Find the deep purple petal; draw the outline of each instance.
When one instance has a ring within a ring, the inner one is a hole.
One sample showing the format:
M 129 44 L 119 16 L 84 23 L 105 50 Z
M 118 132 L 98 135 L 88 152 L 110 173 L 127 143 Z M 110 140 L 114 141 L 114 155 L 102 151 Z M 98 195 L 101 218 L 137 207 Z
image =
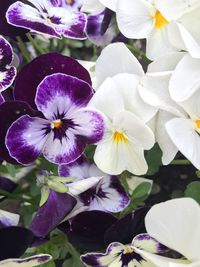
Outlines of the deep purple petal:
M 57 53 L 47 53 L 49 54 L 42 55 L 38 57 L 28 64 L 18 73 L 14 90 L 15 99 L 24 101 L 30 104 L 34 108 L 36 108 L 35 101 L 35 96 L 37 87 L 44 78 L 48 75 L 56 73 L 61 73 L 73 76 L 85 81 L 91 85 L 91 80 L 88 71 L 82 66 L 74 59 Z
M 119 242 L 123 244 L 130 244 L 134 236 L 138 235 L 138 234 L 146 232 L 145 224 L 144 223 L 144 219 L 146 215 L 150 208 L 149 207 L 145 207 L 139 209 L 119 220 L 108 229 L 105 234 L 105 241 L 106 245 L 108 245 L 113 242 Z
M 14 26 L 18 26 L 23 28 L 28 29 L 34 32 L 43 33 L 50 35 L 54 37 L 59 38 L 60 36 L 54 28 L 54 27 L 49 24 L 51 23 L 47 23 L 47 20 L 42 18 L 42 16 L 38 10 L 37 9 L 23 3 L 19 1 L 16 2 L 10 6 L 6 14 L 7 21 L 12 25 Z
M 0 189 L 8 192 L 12 192 L 17 186 L 18 185 L 9 179 L 4 177 L 0 177 Z
M 71 229 L 67 234 L 70 242 L 79 250 L 84 251 L 99 250 L 104 248 L 104 234 L 107 229 L 114 223 L 115 223 L 117 219 L 113 216 L 111 214 L 100 211 L 87 211 L 77 215 L 74 219 L 72 219 L 71 225 Z
M 60 165 L 58 170 L 59 176 L 64 177 L 73 177 L 77 178 L 77 180 L 89 177 L 89 169 L 90 165 L 87 159 L 83 156 L 82 156 L 75 161 L 69 164 L 65 165 Z
M 38 85 L 35 101 L 37 107 L 44 115 L 47 119 L 51 120 L 55 120 L 65 118 L 63 117 L 69 118 L 71 112 L 75 109 L 86 106 L 93 94 L 93 91 L 89 84 L 75 77 L 64 74 L 58 73 L 60 74 L 54 74 L 50 75 L 43 79 L 43 81 Z
M 2 95 L 1 94 L 0 92 L 0 105 L 5 102 L 5 101 Z
M 1 92 L 6 89 L 10 87 L 14 81 L 14 80 L 16 76 L 17 72 L 15 67 L 11 66 L 12 67 L 8 67 L 3 70 L 0 70 L 0 92 Z
M 17 227 L 6 227 L 8 228 L 4 228 L 0 229 L 0 245 L 1 251 L 0 256 L 0 260 L 3 260 L 9 258 L 17 258 L 21 256 L 32 242 L 33 238 L 33 234 L 28 229 Z
M 11 124 L 7 132 L 6 139 L 6 145 L 10 155 L 12 157 L 20 163 L 23 164 L 29 164 L 34 162 L 41 153 L 44 145 L 48 137 L 48 134 L 50 130 L 50 123 L 44 119 L 35 117 L 31 117 L 28 115 L 24 115 Z
M 59 193 L 52 191 L 51 190 L 49 197 L 47 201 L 44 205 L 39 208 L 29 228 L 36 236 L 40 237 L 44 237 L 59 224 L 74 207 L 76 205 L 76 201 L 73 197 L 68 194 L 64 193 Z
M 11 46 L 7 40 L 1 36 L 0 37 L 0 68 L 4 67 L 10 64 L 11 64 L 13 57 L 13 51 Z
M 16 161 L 12 158 L 11 158 L 5 145 L 5 138 L 7 131 L 11 124 L 15 121 L 20 117 L 25 114 L 30 114 L 28 115 L 33 116 L 34 114 L 34 112 L 26 103 L 18 101 L 13 101 L 11 102 L 6 102 L 1 105 L 0 106 L 0 130 L 1 128 L 0 135 L 0 157 L 7 161 L 8 162 L 15 164 L 16 164 Z

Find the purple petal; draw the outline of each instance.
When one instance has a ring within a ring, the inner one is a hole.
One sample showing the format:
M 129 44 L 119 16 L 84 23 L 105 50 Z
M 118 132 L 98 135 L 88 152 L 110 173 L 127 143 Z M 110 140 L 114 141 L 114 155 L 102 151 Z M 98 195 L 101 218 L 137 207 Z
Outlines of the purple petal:
M 33 234 L 27 229 L 19 227 L 6 227 L 8 228 L 4 228 L 0 229 L 0 245 L 1 251 L 0 256 L 0 260 L 2 260 L 10 258 L 17 258 L 21 256 L 32 242 L 33 238 Z
M 17 2 L 14 0 L 1 0 L 0 18 L 0 34 L 4 35 L 5 36 L 15 37 L 16 36 L 21 36 L 22 38 L 24 37 L 27 30 L 20 28 L 19 28 L 12 26 L 7 22 L 6 17 L 6 12 L 9 6 L 15 2 Z
M 115 30 L 115 26 L 113 23 L 109 25 L 104 33 L 102 35 L 102 25 L 104 18 L 104 16 L 105 12 L 101 12 L 101 13 L 93 15 L 88 15 L 87 30 L 86 28 L 87 35 L 90 41 L 96 45 L 98 46 L 110 44 L 109 43 L 112 41 L 116 34 Z
M 2 95 L 1 94 L 0 92 L 0 105 L 5 102 L 5 101 Z
M 42 13 L 35 8 L 34 8 L 19 1 L 16 2 L 10 6 L 6 14 L 7 21 L 12 25 L 14 26 L 18 26 L 39 33 L 44 33 L 52 36 L 56 38 L 59 38 L 60 36 L 56 31 L 47 21 L 47 20 L 42 17 Z
M 0 70 L 0 92 L 1 92 L 6 89 L 10 87 L 14 81 L 15 78 L 17 73 L 15 67 L 11 66 L 12 67 L 7 67 L 3 70 L 4 71 Z
M 11 180 L 4 177 L 0 177 L 0 189 L 8 192 L 12 192 L 17 186 L 17 184 L 12 181 Z
M 91 80 L 88 71 L 74 59 L 66 56 L 61 55 L 57 53 L 47 53 L 49 54 L 42 55 L 38 57 L 28 64 L 18 73 L 14 90 L 15 99 L 24 101 L 30 104 L 34 108 L 36 108 L 35 101 L 35 96 L 37 87 L 44 78 L 49 75 L 56 73 L 61 73 L 76 77 L 83 80 L 91 85 Z M 28 90 L 26 89 L 28 84 Z
M 10 155 L 12 157 L 22 164 L 29 164 L 35 161 L 40 154 L 48 136 L 48 132 L 50 131 L 50 123 L 44 119 L 33 117 L 33 118 L 27 115 L 24 115 L 14 122 L 9 128 L 6 137 L 6 145 Z
M 12 101 L 10 102 L 6 102 L 1 105 L 0 106 L 0 130 L 1 128 L 0 135 L 0 157 L 7 161 L 11 163 L 16 164 L 16 161 L 12 158 L 10 156 L 6 147 L 5 143 L 5 139 L 7 131 L 11 124 L 24 114 L 29 114 L 30 116 L 34 116 L 34 112 L 26 103 L 18 101 Z
M 111 214 L 100 211 L 87 211 L 77 215 L 71 222 L 71 227 L 70 232 L 67 233 L 70 242 L 79 250 L 84 251 L 99 250 L 103 248 L 104 248 L 104 234 L 107 229 L 114 223 L 115 223 L 117 219 L 113 216 Z
M 66 134 L 64 134 L 59 137 L 55 137 L 55 135 L 52 131 L 49 135 L 47 139 L 42 151 L 45 158 L 46 156 L 47 160 L 56 164 L 66 164 L 71 162 L 75 160 L 82 155 L 86 145 L 86 143 L 82 141 L 80 137 L 76 137 L 71 131 L 72 130 L 67 130 Z
M 66 16 L 68 16 L 68 20 L 70 20 L 69 22 L 65 24 L 59 25 L 56 27 L 56 31 L 58 32 L 65 37 L 82 40 L 86 39 L 86 35 L 85 34 L 87 18 L 86 15 L 80 12 L 73 12 L 73 10 L 70 10 Z M 65 8 L 65 12 L 67 11 Z M 64 9 L 63 10 L 64 12 Z
M 68 194 L 63 194 L 52 191 L 51 190 L 49 197 L 47 201 L 44 205 L 39 208 L 30 226 L 30 229 L 36 236 L 40 237 L 44 237 L 59 224 L 74 207 L 76 205 L 76 201 L 73 197 Z
M 11 213 L 0 209 L 0 229 L 5 227 L 16 226 L 18 225 L 20 216 L 17 214 Z
M 73 177 L 77 178 L 77 180 L 89 177 L 89 169 L 90 165 L 86 158 L 83 156 L 82 156 L 75 161 L 69 164 L 65 165 L 60 165 L 58 170 L 59 176 L 64 177 Z
M 72 119 L 75 125 L 73 132 L 74 134 L 78 135 L 83 136 L 87 143 L 88 144 L 93 144 L 98 142 L 103 138 L 105 130 L 105 124 L 104 117 L 100 113 L 95 110 L 89 109 L 90 108 L 85 108 L 79 110 L 73 114 L 72 115 Z
M 96 186 L 79 195 L 80 200 L 84 203 L 85 206 L 89 206 L 90 211 L 91 210 L 98 210 L 110 212 L 114 212 L 116 213 L 121 211 L 127 207 L 130 201 L 130 199 L 121 185 L 118 179 L 118 177 L 114 176 L 108 176 L 103 178 L 102 178 Z
M 89 84 L 75 77 L 64 74 L 58 73 L 60 74 L 54 74 L 50 75 L 43 79 L 43 81 L 38 85 L 35 101 L 37 108 L 50 120 L 55 120 L 65 118 L 63 117 L 69 118 L 71 112 L 75 109 L 86 106 L 93 94 L 93 91 Z
M 13 57 L 13 51 L 11 46 L 7 40 L 1 36 L 0 37 L 0 70 L 3 66 L 4 67 L 11 64 Z
M 119 242 L 123 244 L 130 244 L 134 236 L 138 235 L 138 234 L 146 232 L 146 230 L 144 220 L 145 217 L 150 208 L 149 207 L 145 207 L 139 209 L 119 220 L 115 223 L 106 231 L 105 236 L 105 241 L 106 245 L 108 245 L 113 242 Z

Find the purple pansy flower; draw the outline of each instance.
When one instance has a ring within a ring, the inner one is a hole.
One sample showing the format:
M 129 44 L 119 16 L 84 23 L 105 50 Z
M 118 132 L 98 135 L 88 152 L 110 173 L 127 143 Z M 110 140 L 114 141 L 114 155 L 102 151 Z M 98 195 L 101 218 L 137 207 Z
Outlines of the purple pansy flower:
M 38 86 L 35 101 L 38 110 L 42 112 L 45 118 L 37 117 L 30 117 L 28 114 L 21 117 L 12 124 L 8 130 L 6 140 L 6 145 L 9 151 L 10 155 L 20 163 L 25 164 L 29 164 L 35 161 L 40 154 L 43 154 L 45 158 L 51 162 L 58 164 L 66 164 L 75 161 L 83 152 L 87 144 L 96 143 L 101 140 L 104 134 L 104 120 L 101 114 L 96 111 L 96 110 L 86 107 L 93 94 L 93 91 L 89 84 L 77 78 L 63 74 L 54 74 L 46 77 Z
M 1 35 L 0 38 L 0 93 L 9 87 L 10 87 L 14 80 L 16 75 L 16 69 L 14 66 L 10 66 L 13 59 L 13 51 L 11 46 L 6 39 L 4 39 Z M 0 101 L 2 101 L 1 96 L 0 97 Z
M 33 32 L 47 34 L 56 38 L 61 38 L 62 36 L 74 39 L 85 39 L 86 15 L 78 11 L 72 9 L 70 5 L 63 5 L 63 0 L 27 0 L 33 5 L 28 5 L 18 1 L 11 5 L 8 10 L 6 16 L 8 21 L 11 25 L 18 26 L 24 28 L 29 29 Z
M 94 164 L 90 164 L 84 157 L 80 157 L 77 161 L 67 165 L 61 165 L 59 168 L 59 175 L 63 177 L 72 177 L 76 178 L 76 180 L 80 180 L 85 179 L 89 177 L 102 177 L 97 184 L 90 188 L 84 192 L 78 195 L 78 203 L 72 212 L 76 213 L 76 208 L 81 211 L 81 206 L 85 207 L 86 210 L 98 210 L 110 212 L 120 212 L 128 206 L 129 202 L 129 198 L 124 189 L 120 183 L 117 176 L 110 176 L 100 171 Z

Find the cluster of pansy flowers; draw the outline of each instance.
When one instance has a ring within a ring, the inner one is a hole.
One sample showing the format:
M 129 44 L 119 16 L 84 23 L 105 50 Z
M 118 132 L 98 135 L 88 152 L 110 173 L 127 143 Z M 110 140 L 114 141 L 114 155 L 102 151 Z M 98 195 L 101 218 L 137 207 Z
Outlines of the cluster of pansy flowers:
M 24 66 L 18 71 L 12 47 L 4 37 L 0 37 L 0 161 L 27 166 L 36 166 L 35 162 L 43 157 L 52 164 L 58 165 L 57 176 L 47 169 L 39 169 L 36 182 L 41 191 L 41 202 L 28 229 L 18 226 L 19 216 L 0 209 L 0 244 L 8 243 L 0 256 L 0 266 L 36 266 L 52 259 L 50 255 L 38 255 L 18 260 L 28 247 L 38 240 L 45 242 L 52 230 L 58 228 L 67 234 L 69 241 L 86 254 L 81 255 L 81 260 L 86 266 L 99 267 L 130 267 L 134 266 L 152 267 L 156 266 L 169 267 L 189 266 L 194 267 L 200 265 L 199 247 L 200 227 L 200 206 L 190 198 L 175 199 L 149 207 L 143 207 L 120 219 L 113 215 L 124 211 L 130 205 L 130 196 L 121 183 L 119 177 L 125 170 L 134 175 L 146 175 L 148 168 L 145 153 L 157 143 L 162 151 L 162 165 L 170 164 L 179 150 L 197 169 L 200 169 L 200 110 L 199 106 L 200 90 L 200 49 L 199 26 L 200 4 L 198 0 L 173 1 L 149 0 L 71 0 L 30 0 L 26 1 L 8 1 L 4 14 L 6 20 L 2 34 L 7 35 L 4 30 L 12 25 L 29 31 L 34 35 L 42 34 L 44 38 L 68 38 L 82 40 L 87 38 L 96 45 L 106 45 L 95 62 L 81 61 L 53 52 L 40 55 Z M 123 42 L 114 42 L 119 39 L 146 39 L 146 55 L 152 61 L 145 72 L 137 59 Z M 2 177 L 0 185 L 5 191 L 11 192 L 15 186 Z M 92 163 L 84 154 L 86 147 L 96 145 Z M 94 248 L 100 251 L 107 246 L 106 252 L 94 252 Z M 167 256 L 175 250 L 176 258 Z M 14 244 L 9 243 L 7 238 L 14 239 Z M 12 84 L 12 95 L 8 94 Z M 82 247 L 76 241 L 82 240 Z M 19 240 L 22 247 L 17 247 Z

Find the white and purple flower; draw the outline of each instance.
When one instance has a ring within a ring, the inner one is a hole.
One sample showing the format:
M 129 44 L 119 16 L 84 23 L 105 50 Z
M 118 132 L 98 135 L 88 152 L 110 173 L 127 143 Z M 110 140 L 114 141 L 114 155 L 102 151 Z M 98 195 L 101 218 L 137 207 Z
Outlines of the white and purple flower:
M 13 65 L 12 67 L 11 65 L 13 58 L 13 51 L 11 46 L 6 39 L 4 39 L 1 35 L 0 38 L 0 92 L 4 91 L 6 89 L 11 86 L 15 78 L 16 74 L 16 69 Z M 2 98 L 0 94 L 0 102 L 2 102 Z
M 83 205 L 85 210 L 99 210 L 109 212 L 120 212 L 128 206 L 130 200 L 128 196 L 119 181 L 118 176 L 110 176 L 104 173 L 97 168 L 94 164 L 90 164 L 84 157 L 80 157 L 77 161 L 67 165 L 61 165 L 59 168 L 59 175 L 63 177 L 73 177 L 77 180 L 85 180 L 89 177 L 99 177 L 101 178 L 98 183 L 97 183 L 92 187 L 78 195 L 77 199 L 78 203 L 72 212 L 76 213 L 76 209 L 80 210 Z M 70 184 L 68 184 L 68 185 L 70 189 Z
M 6 14 L 7 20 L 11 25 L 18 26 L 24 28 L 29 29 L 33 32 L 46 34 L 56 38 L 61 38 L 62 36 L 74 39 L 85 39 L 85 29 L 87 20 L 86 15 L 76 9 L 72 9 L 71 5 L 71 1 L 65 3 L 61 0 L 27 0 L 31 5 L 24 4 L 20 1 L 16 2 L 10 6 Z
M 11 125 L 7 133 L 6 140 L 6 144 L 10 155 L 20 163 L 25 164 L 29 164 L 35 161 L 40 154 L 42 154 L 51 162 L 58 164 L 66 164 L 74 161 L 81 156 L 87 144 L 94 144 L 101 140 L 104 134 L 104 119 L 102 115 L 94 109 L 85 107 L 92 96 L 93 91 L 89 84 L 77 78 L 65 74 L 57 73 L 46 77 L 38 86 L 35 101 L 38 110 L 43 113 L 43 117 L 31 117 L 27 115 L 22 116 Z

